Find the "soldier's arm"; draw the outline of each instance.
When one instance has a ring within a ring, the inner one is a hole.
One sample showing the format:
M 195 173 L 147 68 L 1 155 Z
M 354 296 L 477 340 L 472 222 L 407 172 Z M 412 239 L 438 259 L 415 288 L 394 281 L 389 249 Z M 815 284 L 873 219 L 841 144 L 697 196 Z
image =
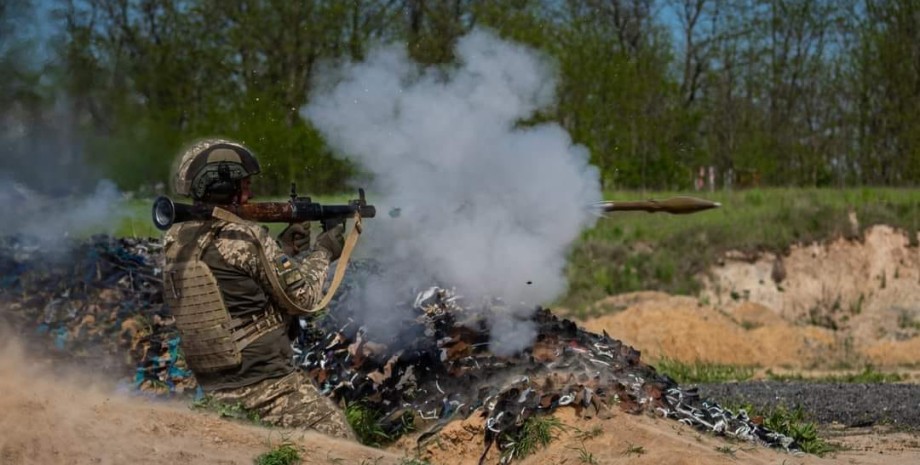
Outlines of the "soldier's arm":
M 257 280 L 261 286 L 274 296 L 275 292 L 267 273 L 275 273 L 283 288 L 283 292 L 300 307 L 311 309 L 321 300 L 323 287 L 330 262 L 330 254 L 322 249 L 308 254 L 302 254 L 296 257 L 291 257 L 285 254 L 267 230 L 256 225 L 246 224 L 230 224 L 223 228 L 219 236 L 218 249 L 222 248 L 220 244 L 224 244 L 221 254 L 231 265 Z M 256 243 L 260 244 L 271 265 L 271 269 L 266 270 L 258 254 L 259 248 Z

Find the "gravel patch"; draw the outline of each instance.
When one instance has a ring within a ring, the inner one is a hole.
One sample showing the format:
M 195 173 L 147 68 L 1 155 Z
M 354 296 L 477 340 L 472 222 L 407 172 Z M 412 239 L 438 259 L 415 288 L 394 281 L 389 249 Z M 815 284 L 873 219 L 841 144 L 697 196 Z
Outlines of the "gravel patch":
M 882 424 L 916 429 L 920 428 L 920 384 L 857 384 L 762 381 L 752 381 L 740 383 L 706 384 L 698 386 L 702 397 L 711 399 L 722 405 L 749 403 L 760 409 L 767 409 L 782 405 L 788 408 L 802 407 L 808 418 L 822 424 L 836 423 L 852 427 Z

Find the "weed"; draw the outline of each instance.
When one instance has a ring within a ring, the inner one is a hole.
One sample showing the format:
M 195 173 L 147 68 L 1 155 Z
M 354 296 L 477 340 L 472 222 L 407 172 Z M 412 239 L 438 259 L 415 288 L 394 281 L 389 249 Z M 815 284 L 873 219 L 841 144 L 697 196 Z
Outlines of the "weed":
M 434 465 L 429 462 L 425 460 L 423 460 L 419 458 L 409 458 L 407 457 L 401 461 L 399 465 Z
M 737 458 L 735 454 L 737 450 L 729 446 L 721 446 L 715 448 L 716 451 L 727 455 L 733 458 L 733 459 Z
M 761 410 L 749 404 L 730 407 L 727 410 L 734 411 L 744 410 L 752 417 L 763 416 L 763 426 L 775 432 L 791 437 L 798 445 L 803 452 L 822 456 L 827 453 L 839 449 L 818 436 L 816 423 L 807 419 L 804 410 L 800 407 L 789 409 L 781 405 L 771 409 Z
M 729 381 L 743 381 L 752 378 L 754 373 L 754 367 L 717 364 L 699 361 L 688 363 L 668 358 L 663 358 L 656 363 L 657 370 L 671 377 L 679 383 L 717 383 Z
M 634 454 L 638 456 L 647 452 L 642 445 L 636 445 L 632 443 L 628 443 L 627 447 L 622 454 L 625 456 L 629 456 Z
M 205 396 L 193 402 L 190 407 L 194 410 L 203 410 L 217 413 L 222 418 L 228 418 L 247 421 L 257 424 L 261 424 L 261 420 L 258 414 L 245 409 L 241 402 L 231 404 L 223 402 L 210 395 Z
M 254 465 L 293 465 L 301 463 L 301 458 L 299 450 L 289 442 L 283 442 L 269 451 L 258 456 L 254 461 Z
M 392 440 L 392 439 L 383 429 L 380 422 L 382 416 L 380 412 L 361 402 L 355 402 L 348 405 L 345 410 L 346 418 L 362 444 L 374 447 L 378 447 Z
M 582 441 L 595 438 L 599 436 L 603 433 L 603 429 L 600 425 L 596 425 L 587 431 L 576 428 L 576 432 L 575 437 Z
M 767 378 L 774 381 L 820 382 L 821 383 L 856 383 L 869 384 L 898 382 L 904 380 L 904 376 L 897 373 L 886 373 L 877 371 L 872 365 L 866 365 L 862 372 L 839 375 L 830 375 L 818 377 L 806 377 L 799 373 L 787 374 L 776 374 L 769 370 L 766 373 Z
M 901 329 L 920 329 L 920 321 L 916 320 L 909 311 L 902 309 L 899 314 L 898 321 L 898 327 Z
M 577 448 L 573 447 L 569 447 L 569 448 L 578 452 L 579 456 L 580 463 L 591 465 L 597 465 L 598 463 L 596 459 L 592 453 L 588 452 L 585 445 L 582 440 L 581 446 Z
M 556 438 L 556 433 L 566 430 L 566 426 L 558 419 L 552 416 L 535 415 L 527 418 L 519 429 L 510 435 L 506 436 L 502 442 L 506 445 L 503 452 L 503 457 L 510 458 L 522 458 L 534 453 L 537 449 L 546 447 L 550 442 Z

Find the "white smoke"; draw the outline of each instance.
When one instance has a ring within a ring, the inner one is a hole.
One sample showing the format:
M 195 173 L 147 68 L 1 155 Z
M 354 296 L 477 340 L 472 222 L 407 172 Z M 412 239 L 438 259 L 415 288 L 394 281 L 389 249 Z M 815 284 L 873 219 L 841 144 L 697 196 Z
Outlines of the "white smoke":
M 372 314 L 380 314 L 380 303 L 394 304 L 405 285 L 424 286 L 436 283 L 457 287 L 467 298 L 501 297 L 509 309 L 491 315 L 492 350 L 504 355 L 530 347 L 536 331 L 527 320 L 536 304 L 553 300 L 566 290 L 564 271 L 568 247 L 594 219 L 587 206 L 601 198 L 599 175 L 584 147 L 575 144 L 558 124 L 520 125 L 523 121 L 554 102 L 555 75 L 551 62 L 537 52 L 479 30 L 459 39 L 456 50 L 458 65 L 451 68 L 421 68 L 409 59 L 403 46 L 389 46 L 372 51 L 365 62 L 346 64 L 335 70 L 336 83 L 315 89 L 310 103 L 301 111 L 325 136 L 330 145 L 372 174 L 371 202 L 378 206 L 378 217 L 365 222 L 367 230 L 360 248 L 369 253 L 388 270 L 386 282 L 369 283 L 362 298 Z
M 5 176 L 0 176 L 0 205 L 5 206 L 0 212 L 0 235 L 19 235 L 38 240 L 49 251 L 60 251 L 65 245 L 66 240 L 90 232 L 111 232 L 118 218 L 116 211 L 123 198 L 112 181 L 102 180 L 98 182 L 94 191 L 90 193 L 63 197 L 49 197 Z

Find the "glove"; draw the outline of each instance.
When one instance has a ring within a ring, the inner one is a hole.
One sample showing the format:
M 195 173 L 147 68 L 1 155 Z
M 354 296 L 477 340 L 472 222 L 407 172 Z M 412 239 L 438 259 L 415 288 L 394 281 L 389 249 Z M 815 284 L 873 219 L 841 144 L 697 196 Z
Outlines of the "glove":
M 330 261 L 335 261 L 341 256 L 344 246 L 344 233 L 345 229 L 343 224 L 340 224 L 324 232 L 318 236 L 314 247 L 318 250 L 324 250 L 330 253 L 331 256 Z
M 289 256 L 295 256 L 301 252 L 308 249 L 310 244 L 310 226 L 307 221 L 302 223 L 293 223 L 289 225 L 279 234 L 278 239 L 284 253 Z
M 327 231 L 336 227 L 337 226 L 345 224 L 345 218 L 333 218 L 321 220 L 322 231 Z

